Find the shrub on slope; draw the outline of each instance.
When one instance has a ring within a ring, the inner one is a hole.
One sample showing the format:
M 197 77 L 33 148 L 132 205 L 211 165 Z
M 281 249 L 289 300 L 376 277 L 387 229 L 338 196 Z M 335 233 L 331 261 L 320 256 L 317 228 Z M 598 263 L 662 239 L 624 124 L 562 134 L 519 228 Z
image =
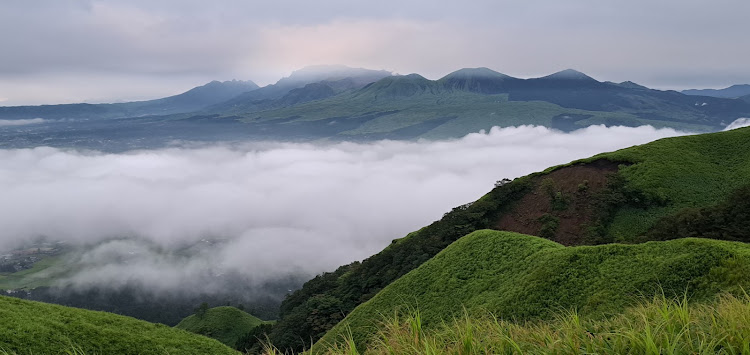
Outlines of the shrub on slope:
M 238 339 L 248 333 L 254 328 L 265 322 L 237 308 L 228 306 L 207 309 L 204 313 L 191 315 L 187 317 L 174 327 L 215 339 L 226 345 L 234 348 Z
M 70 353 L 103 354 L 237 354 L 236 352 L 215 340 L 163 325 L 150 323 L 132 318 L 104 312 L 91 311 L 0 296 L 0 350 L 13 354 L 63 354 Z
M 575 308 L 582 315 L 597 317 L 621 312 L 641 295 L 652 295 L 662 290 L 668 294 L 688 294 L 691 299 L 702 300 L 724 291 L 737 291 L 750 285 L 750 244 L 692 238 L 632 245 L 613 244 L 597 246 L 567 247 L 541 238 L 508 232 L 481 230 L 461 238 L 432 259 L 387 287 L 372 299 L 358 307 L 323 337 L 317 344 L 333 343 L 350 329 L 357 344 L 364 345 L 376 322 L 406 306 L 420 309 L 424 327 L 433 327 L 466 311 L 471 316 L 480 316 L 489 312 L 501 318 L 520 320 L 547 318 L 557 310 Z

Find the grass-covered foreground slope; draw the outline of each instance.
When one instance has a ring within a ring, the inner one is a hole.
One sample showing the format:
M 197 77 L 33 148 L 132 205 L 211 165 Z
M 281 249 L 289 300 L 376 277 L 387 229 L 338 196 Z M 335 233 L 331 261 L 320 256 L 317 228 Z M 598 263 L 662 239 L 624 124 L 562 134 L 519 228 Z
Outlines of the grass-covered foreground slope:
M 91 311 L 0 296 L 0 353 L 4 351 L 11 354 L 67 354 L 73 353 L 98 354 L 236 354 L 236 352 L 215 340 L 163 325 L 151 323 L 109 313 Z
M 567 245 L 592 245 L 613 242 L 634 243 L 652 239 L 659 240 L 676 238 L 681 236 L 664 237 L 664 230 L 686 230 L 678 224 L 671 224 L 677 229 L 663 228 L 664 221 L 694 208 L 706 208 L 712 212 L 733 210 L 719 206 L 741 195 L 742 187 L 750 183 L 750 154 L 746 153 L 750 143 L 750 127 L 731 131 L 666 139 L 593 157 L 517 179 L 494 189 L 474 203 L 455 208 L 438 221 L 393 242 L 381 252 L 361 262 L 343 266 L 333 272 L 320 275 L 307 283 L 282 303 L 280 320 L 268 336 L 279 349 L 302 349 L 309 338 L 315 341 L 358 305 L 368 300 L 389 284 L 434 256 L 451 243 L 465 235 L 479 229 L 499 229 L 540 236 Z M 701 236 L 714 237 L 723 233 L 701 229 Z M 740 214 L 717 213 L 726 221 L 737 218 Z M 712 228 L 724 230 L 729 222 L 711 223 Z M 662 232 L 652 235 L 655 225 Z M 750 230 L 744 236 L 750 237 Z
M 460 317 L 428 329 L 424 327 L 418 310 L 400 316 L 396 315 L 386 317 L 375 332 L 371 334 L 372 340 L 368 348 L 361 352 L 356 348 L 353 339 L 346 337 L 347 342 L 321 352 L 328 354 L 514 354 L 743 354 L 750 353 L 750 328 L 746 325 L 750 316 L 750 298 L 722 295 L 713 302 L 698 304 L 683 298 L 672 299 L 658 297 L 628 309 L 623 314 L 606 319 L 586 319 L 571 311 L 559 312 L 551 321 L 538 321 L 521 323 L 497 319 L 488 315 L 480 318 Z
M 623 311 L 641 296 L 663 293 L 670 295 L 686 294 L 691 300 L 705 300 L 721 292 L 739 292 L 750 285 L 750 244 L 692 238 L 632 245 L 612 244 L 596 246 L 566 247 L 542 238 L 509 232 L 481 230 L 461 238 L 429 261 L 391 284 L 373 298 L 358 307 L 323 337 L 317 344 L 334 343 L 350 330 L 357 345 L 365 345 L 367 337 L 382 318 L 406 307 L 419 309 L 423 326 L 428 329 L 467 312 L 470 317 L 479 317 L 489 313 L 503 319 L 514 320 L 545 319 L 560 310 L 575 309 L 583 316 L 598 317 L 615 314 Z
M 229 306 L 224 306 L 207 309 L 204 313 L 200 312 L 189 316 L 182 320 L 176 327 L 190 332 L 199 334 L 216 339 L 228 346 L 234 348 L 238 339 L 248 333 L 256 327 L 265 322 L 237 308 Z
M 283 349 L 300 349 L 308 339 L 317 339 L 355 307 L 371 298 L 384 287 L 432 257 L 452 242 L 477 229 L 488 228 L 518 231 L 538 235 L 569 245 L 601 244 L 615 241 L 629 243 L 694 236 L 747 241 L 747 225 L 748 205 L 739 203 L 746 200 L 746 176 L 750 176 L 750 156 L 743 153 L 750 144 L 750 129 L 739 129 L 734 131 L 661 140 L 649 144 L 600 155 L 518 179 L 495 189 L 476 202 L 455 208 L 439 221 L 397 240 L 381 252 L 362 262 L 345 266 L 315 278 L 286 300 L 282 306 L 282 320 L 271 330 L 269 337 L 275 345 Z M 507 216 L 519 215 L 527 219 L 508 224 L 501 223 Z M 702 221 L 697 226 L 692 220 Z

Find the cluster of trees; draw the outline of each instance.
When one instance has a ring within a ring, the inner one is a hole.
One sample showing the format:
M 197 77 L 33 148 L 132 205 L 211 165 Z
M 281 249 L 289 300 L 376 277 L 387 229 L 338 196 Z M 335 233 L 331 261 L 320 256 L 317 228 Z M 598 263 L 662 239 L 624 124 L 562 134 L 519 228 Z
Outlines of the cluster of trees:
M 648 232 L 644 238 L 648 240 L 665 240 L 690 237 L 708 238 L 722 240 L 750 242 L 750 184 L 732 192 L 726 200 L 716 205 L 702 208 L 685 208 L 672 215 L 661 218 Z
M 223 305 L 232 305 L 245 304 L 248 312 L 263 319 L 273 319 L 277 317 L 280 299 L 268 296 L 253 296 L 249 299 L 240 293 L 229 293 L 221 295 L 196 294 L 192 295 L 182 294 L 161 294 L 155 295 L 139 286 L 131 286 L 116 290 L 105 288 L 93 288 L 81 290 L 70 287 L 39 287 L 29 291 L 18 290 L 9 294 L 14 297 L 74 307 L 109 312 L 133 317 L 155 323 L 160 323 L 173 326 L 180 322 L 183 318 L 195 313 L 204 304 Z

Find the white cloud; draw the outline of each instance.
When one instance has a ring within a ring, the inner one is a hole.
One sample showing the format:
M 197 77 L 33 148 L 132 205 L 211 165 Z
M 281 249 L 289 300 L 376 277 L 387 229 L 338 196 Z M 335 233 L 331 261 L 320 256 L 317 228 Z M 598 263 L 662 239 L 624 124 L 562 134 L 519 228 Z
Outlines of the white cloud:
M 45 120 L 41 118 L 35 118 L 31 119 L 14 119 L 12 120 L 0 119 L 0 127 L 9 126 L 19 126 L 23 125 L 36 124 L 45 122 Z
M 750 126 L 750 118 L 738 118 L 727 126 L 724 130 L 725 131 L 731 130 L 739 128 L 746 127 Z
M 82 282 L 122 282 L 134 280 L 150 283 L 191 285 L 197 273 L 239 272 L 259 281 L 294 272 L 318 273 L 370 255 L 384 248 L 389 242 L 440 218 L 443 213 L 458 205 L 472 201 L 489 191 L 497 179 L 516 177 L 579 158 L 682 133 L 669 129 L 611 127 L 594 126 L 568 134 L 541 127 L 526 127 L 494 129 L 487 134 L 471 134 L 459 140 L 410 142 L 382 141 L 365 144 L 350 143 L 322 144 L 260 143 L 237 147 L 178 148 L 111 154 L 47 148 L 0 150 L 0 226 L 0 247 L 15 245 L 41 235 L 74 243 L 93 243 L 115 237 L 136 237 L 157 246 L 100 245 L 99 251 L 126 253 L 137 247 L 143 257 L 137 264 L 105 261 L 118 258 L 99 258 L 90 254 L 88 266 L 75 280 Z M 194 258 L 160 257 L 148 250 L 181 246 L 207 237 L 226 239 L 213 252 Z

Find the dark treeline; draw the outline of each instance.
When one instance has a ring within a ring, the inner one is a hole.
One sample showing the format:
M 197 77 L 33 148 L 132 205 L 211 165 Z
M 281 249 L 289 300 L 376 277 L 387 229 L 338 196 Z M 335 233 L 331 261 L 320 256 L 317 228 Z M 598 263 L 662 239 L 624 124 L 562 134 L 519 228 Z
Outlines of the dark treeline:
M 151 322 L 174 326 L 187 316 L 191 315 L 203 302 L 212 307 L 228 305 L 238 307 L 259 318 L 266 320 L 278 319 L 280 303 L 289 291 L 300 287 L 301 281 L 297 277 L 268 283 L 264 288 L 251 290 L 239 288 L 210 293 L 186 293 L 182 292 L 154 293 L 142 287 L 132 285 L 115 290 L 105 287 L 98 287 L 83 289 L 71 287 L 39 287 L 30 291 L 20 290 L 12 291 L 7 295 L 19 298 L 92 310 L 103 311 L 129 316 Z
M 685 208 L 672 215 L 666 216 L 658 221 L 645 237 L 646 240 L 665 240 L 689 237 L 708 238 L 722 240 L 750 242 L 750 184 L 735 191 L 723 202 L 713 206 L 698 208 Z

